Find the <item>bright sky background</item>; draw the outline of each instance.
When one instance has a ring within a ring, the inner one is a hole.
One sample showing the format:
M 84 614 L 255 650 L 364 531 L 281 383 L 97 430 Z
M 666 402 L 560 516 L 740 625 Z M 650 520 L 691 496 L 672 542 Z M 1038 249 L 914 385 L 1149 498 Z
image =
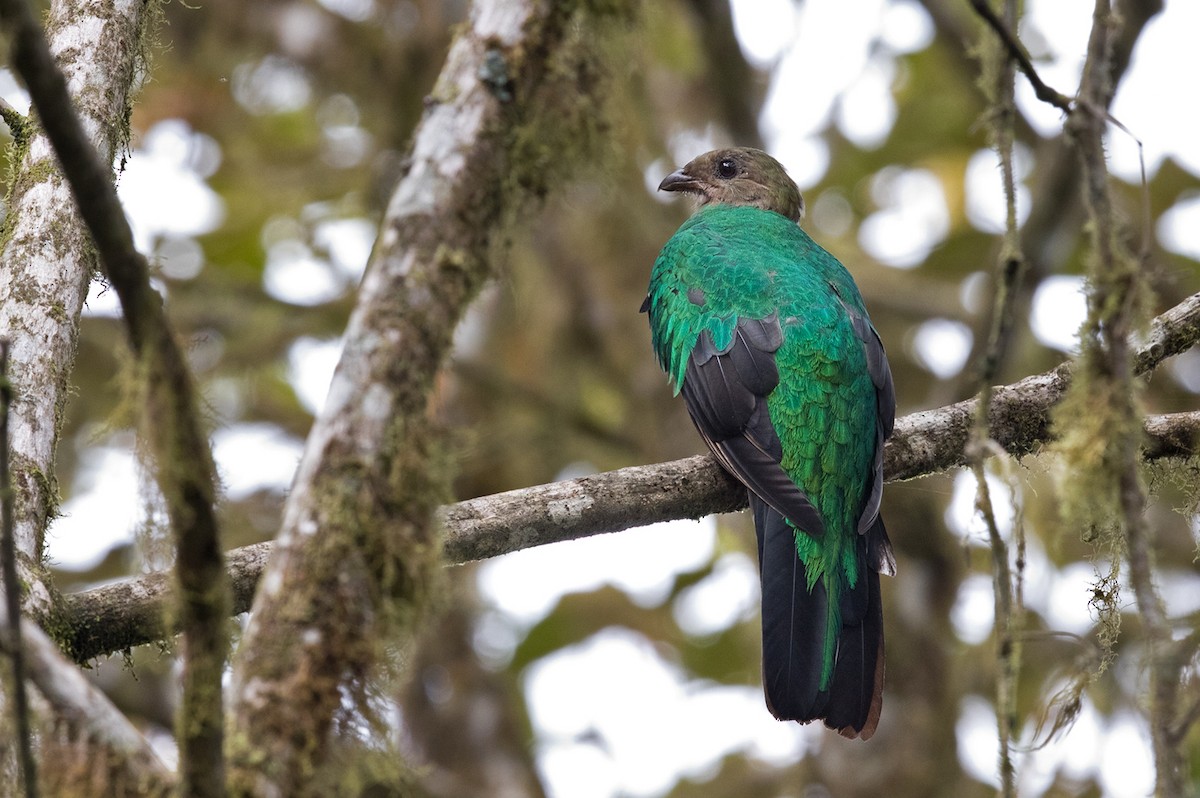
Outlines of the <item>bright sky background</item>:
M 765 711 L 760 690 L 694 682 L 637 633 L 612 627 L 531 667 L 524 677 L 539 766 L 551 798 L 601 798 L 663 795 L 681 775 L 700 780 L 725 754 L 742 750 L 766 762 L 785 762 L 820 747 L 827 735 L 819 728 L 775 723 Z M 853 14 L 844 0 L 733 0 L 736 32 L 749 59 L 775 72 L 761 121 L 769 145 L 804 189 L 817 183 L 828 167 L 828 151 L 819 134 L 830 122 L 861 147 L 882 144 L 896 116 L 889 88 L 896 74 L 894 56 L 926 46 L 934 31 L 922 8 L 910 0 L 854 0 Z M 610 583 L 647 606 L 661 603 L 675 574 L 696 568 L 714 555 L 715 524 L 711 521 L 675 523 L 523 552 L 490 561 L 479 569 L 478 585 L 487 607 L 476 642 L 485 659 L 502 664 L 525 631 L 567 594 Z M 166 120 L 142 134 L 119 187 L 142 251 L 156 253 L 170 277 L 187 280 L 204 266 L 193 237 L 217 228 L 224 216 L 222 201 L 205 183 L 221 163 L 217 142 L 179 120 Z M 1114 114 L 1143 141 L 1151 175 L 1167 154 L 1200 175 L 1200 103 L 1162 100 L 1162 86 L 1180 86 L 1179 75 L 1200 75 L 1200 52 L 1191 41 L 1200 29 L 1200 2 L 1172 0 L 1145 31 L 1114 107 Z M 341 219 L 315 204 L 305 218 L 321 220 L 311 241 L 298 219 L 276 218 L 262 232 L 265 291 L 298 307 L 327 301 L 354 289 L 370 250 L 375 228 L 365 219 Z M 118 434 L 86 454 L 86 479 L 50 530 L 50 555 L 62 568 L 87 568 L 118 543 L 131 542 L 140 517 L 139 478 L 130 440 Z M 1108 797 L 1148 794 L 1154 780 L 1146 730 L 1137 716 L 1104 717 L 1085 701 L 1080 720 L 1061 743 L 1018 757 L 1022 796 L 1039 796 L 1060 770 L 1081 777 L 1098 772 Z M 871 187 L 880 209 L 861 224 L 860 245 L 883 263 L 902 269 L 918 265 L 950 229 L 944 190 L 933 172 L 898 166 L 880 172 Z M 214 452 L 226 491 L 234 498 L 263 487 L 287 487 L 303 443 L 266 424 L 234 424 L 215 434 Z M 710 634 L 754 615 L 759 597 L 755 564 L 743 555 L 725 554 L 711 576 L 679 596 L 672 609 L 684 630 Z M 1046 44 L 1040 74 L 1067 94 L 1078 82 L 1091 15 L 1091 0 L 1028 0 L 1022 34 Z M 1081 633 L 1091 622 L 1084 608 L 1092 569 L 1077 563 L 1058 571 L 1035 546 L 1029 551 L 1028 602 L 1060 629 Z M 288 62 L 269 57 L 237 70 L 231 85 L 240 103 L 257 114 L 300 109 L 315 101 L 305 74 Z M 1081 279 L 1061 275 L 1044 281 L 1033 301 L 1032 331 L 1047 345 L 1070 352 L 1084 311 Z M 996 783 L 996 722 L 988 699 L 965 700 L 958 721 L 961 763 L 982 782 Z M 917 329 L 911 344 L 919 362 L 937 377 L 951 377 L 963 367 L 972 342 L 969 327 L 935 318 Z M 288 352 L 288 376 L 306 407 L 318 411 L 340 350 L 339 341 L 301 339 Z M 369 143 L 351 99 L 335 95 L 317 108 L 330 163 L 353 165 Z M 994 154 L 981 150 L 971 158 L 965 177 L 968 219 L 981 230 L 996 231 L 1002 221 Z M 951 620 L 965 644 L 987 639 L 992 621 L 991 580 L 975 576 L 965 580 Z M 1164 215 L 1157 232 L 1163 247 L 1200 258 L 1200 192 Z M 985 546 L 973 514 L 974 477 L 958 476 L 946 521 L 948 533 Z M 707 148 L 706 131 L 685 131 L 673 141 L 673 162 L 652 165 L 648 182 Z M 1037 129 L 1051 135 L 1062 127 L 1059 113 L 1039 103 L 1020 79 L 1018 104 Z M 1137 178 L 1136 147 L 1123 132 L 1109 139 L 1113 171 L 1127 181 Z M 1200 610 L 1200 597 L 1168 573 L 1162 586 L 1173 611 Z M 320 0 L 328 9 L 354 20 L 371 12 L 372 0 Z M 1200 356 L 1184 356 L 1171 369 L 1184 384 L 1200 391 Z M 29 104 L 7 71 L 0 70 L 0 95 L 22 110 Z M 118 312 L 114 296 L 94 290 L 86 312 L 108 316 Z M 991 487 L 1000 507 L 1009 488 L 998 481 Z M 219 384 L 209 398 L 218 411 L 225 405 Z

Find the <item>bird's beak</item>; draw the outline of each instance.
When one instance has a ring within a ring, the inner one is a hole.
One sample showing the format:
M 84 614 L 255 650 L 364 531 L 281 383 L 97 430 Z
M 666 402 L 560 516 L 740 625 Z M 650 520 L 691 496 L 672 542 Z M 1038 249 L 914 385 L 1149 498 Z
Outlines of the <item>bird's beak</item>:
M 671 173 L 664 178 L 658 186 L 658 190 L 667 191 L 683 191 L 698 192 L 700 189 L 700 185 L 692 176 L 688 174 L 681 168 Z

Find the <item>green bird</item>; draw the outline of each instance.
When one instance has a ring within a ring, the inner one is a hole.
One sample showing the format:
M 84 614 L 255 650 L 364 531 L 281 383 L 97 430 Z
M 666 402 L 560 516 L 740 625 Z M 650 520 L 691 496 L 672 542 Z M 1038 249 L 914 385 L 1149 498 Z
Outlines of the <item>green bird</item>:
M 767 707 L 777 719 L 807 722 L 818 719 L 848 738 L 871 738 L 880 717 L 884 669 L 880 573 L 894 574 L 894 559 L 881 515 L 883 444 L 892 431 L 895 413 L 894 385 L 884 349 L 850 273 L 798 226 L 804 207 L 800 192 L 779 162 L 761 150 L 732 147 L 703 154 L 664 179 L 658 189 L 693 194 L 700 206 L 664 246 L 655 263 L 642 311 L 648 313 L 654 351 L 706 444 L 723 467 L 747 487 L 756 529 L 762 588 L 763 681 Z

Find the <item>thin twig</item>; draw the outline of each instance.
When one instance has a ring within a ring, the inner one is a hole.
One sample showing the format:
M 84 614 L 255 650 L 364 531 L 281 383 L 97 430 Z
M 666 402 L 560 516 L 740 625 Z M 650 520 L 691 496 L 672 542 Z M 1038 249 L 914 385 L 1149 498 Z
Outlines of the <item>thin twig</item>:
M 16 144 L 21 145 L 28 139 L 29 120 L 4 99 L 0 97 L 0 117 L 10 130 Z
M 1022 592 L 1021 588 L 1024 553 L 1024 535 L 1019 494 L 1014 485 L 1012 496 L 1014 528 L 1018 554 L 1015 572 L 1010 563 L 1009 545 L 1000 533 L 986 476 L 985 460 L 991 456 L 1008 456 L 990 437 L 988 419 L 990 415 L 993 384 L 1015 326 L 1016 303 L 1027 266 L 1021 251 L 1016 202 L 1016 180 L 1013 162 L 1015 106 L 1013 62 L 992 49 L 987 51 L 996 62 L 995 83 L 985 89 L 992 99 L 991 136 L 999 158 L 1006 209 L 1006 226 L 997 262 L 992 317 L 978 369 L 978 405 L 967 450 L 977 482 L 977 508 L 985 522 L 992 551 L 997 660 L 996 697 L 1001 793 L 1006 798 L 1016 797 L 1015 767 L 1012 755 L 1013 738 L 1017 727 L 1016 697 L 1020 663 L 1020 636 L 1023 624 Z M 1015 0 L 1006 0 L 1004 29 L 1017 24 L 1017 10 Z M 979 0 L 977 7 L 987 18 L 996 18 L 986 0 Z
M 1050 87 L 1039 76 L 1027 52 L 1008 27 L 989 6 L 987 0 L 971 0 L 972 7 L 996 33 L 1012 58 L 1029 81 L 1039 99 L 1052 105 L 1067 113 L 1071 112 L 1073 104 L 1071 99 Z
M 22 638 L 20 591 L 16 565 L 16 550 L 13 527 L 13 493 L 9 463 L 9 410 L 12 400 L 12 389 L 8 378 L 9 340 L 0 338 L 0 564 L 4 585 L 6 608 L 12 641 L 10 652 L 13 674 L 13 705 L 19 749 L 19 762 L 26 798 L 37 797 L 37 772 L 32 750 L 32 727 L 25 681 L 25 666 Z

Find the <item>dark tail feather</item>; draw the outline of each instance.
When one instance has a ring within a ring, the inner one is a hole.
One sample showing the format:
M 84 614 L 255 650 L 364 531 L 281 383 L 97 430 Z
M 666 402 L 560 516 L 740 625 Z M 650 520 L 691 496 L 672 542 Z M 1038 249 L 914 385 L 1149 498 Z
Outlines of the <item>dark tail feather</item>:
M 881 518 L 877 518 L 871 528 L 858 538 L 860 573 L 864 576 L 853 590 L 847 592 L 847 600 L 843 605 L 842 627 L 839 639 L 838 652 L 825 718 L 826 725 L 848 738 L 860 737 L 866 741 L 874 734 L 880 716 L 884 675 L 884 644 L 879 570 L 885 567 L 891 568 L 890 544 Z
M 879 574 L 873 571 L 866 573 L 866 586 L 869 593 L 867 613 L 858 624 L 843 624 L 839 642 L 839 650 L 825 715 L 825 724 L 846 737 L 868 739 L 874 734 L 880 715 L 884 672 L 882 610 L 879 593 Z
M 754 513 L 762 578 L 763 680 L 768 708 L 777 719 L 804 722 L 821 719 L 845 737 L 870 739 L 877 725 L 881 709 L 884 668 L 882 610 L 878 569 L 883 550 L 891 552 L 882 520 L 877 520 L 870 530 L 858 538 L 861 579 L 853 590 L 846 590 L 840 607 L 841 625 L 833 677 L 828 691 L 820 690 L 823 645 L 828 623 L 828 595 L 822 579 L 808 592 L 804 566 L 797 555 L 793 531 L 780 514 L 751 494 L 750 501 Z
M 758 540 L 762 593 L 763 680 L 767 706 L 776 719 L 806 722 L 823 716 L 828 693 L 820 690 L 823 642 L 825 638 L 828 614 L 827 593 L 821 581 L 809 592 L 804 567 L 797 554 L 794 533 L 781 514 L 751 494 L 750 498 Z

